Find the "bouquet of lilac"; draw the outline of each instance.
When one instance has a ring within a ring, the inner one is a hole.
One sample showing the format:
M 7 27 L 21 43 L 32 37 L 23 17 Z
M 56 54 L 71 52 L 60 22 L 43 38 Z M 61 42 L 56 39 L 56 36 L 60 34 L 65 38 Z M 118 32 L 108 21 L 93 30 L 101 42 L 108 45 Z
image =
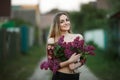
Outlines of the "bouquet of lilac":
M 48 68 L 54 72 L 54 73 L 60 68 L 59 63 L 61 62 L 69 59 L 73 53 L 82 54 L 80 58 L 80 62 L 83 63 L 84 63 L 86 59 L 86 55 L 95 55 L 94 51 L 95 49 L 93 46 L 89 45 L 85 45 L 85 44 L 84 40 L 80 40 L 79 37 L 76 37 L 74 40 L 74 41 L 66 43 L 65 41 L 64 43 L 64 36 L 60 37 L 60 38 L 57 43 L 54 44 L 54 42 L 53 44 L 54 40 L 50 41 L 50 44 L 48 44 L 52 46 L 52 48 L 49 48 L 48 46 L 48 60 L 43 62 L 40 67 L 42 68 L 40 69 L 44 69 L 47 70 Z
M 80 60 L 86 59 L 87 55 L 95 55 L 94 50 L 95 50 L 94 46 L 90 45 L 86 45 L 84 41 L 85 40 L 80 40 L 80 37 L 76 37 L 74 40 L 74 41 L 66 43 L 65 41 L 64 43 L 64 36 L 61 36 L 63 37 L 59 37 L 61 38 L 59 39 L 57 44 L 55 44 L 54 50 L 54 54 L 56 58 L 60 59 L 60 61 L 64 61 L 70 58 L 73 53 L 82 54 L 80 58 Z

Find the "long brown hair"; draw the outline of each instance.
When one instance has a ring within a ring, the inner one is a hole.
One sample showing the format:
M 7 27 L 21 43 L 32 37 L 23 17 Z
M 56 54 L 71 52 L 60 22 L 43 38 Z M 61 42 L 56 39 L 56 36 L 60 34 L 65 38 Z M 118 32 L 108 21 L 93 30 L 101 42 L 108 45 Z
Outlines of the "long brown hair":
M 62 15 L 66 15 L 69 19 L 68 13 L 66 12 L 60 12 L 58 13 L 54 16 L 53 21 L 51 25 L 50 30 L 48 36 L 48 40 L 50 38 L 54 38 L 55 43 L 56 41 L 61 35 L 60 24 L 59 26 L 60 22 L 60 16 Z M 71 24 L 70 26 L 70 30 L 68 30 L 69 33 L 73 32 L 71 30 Z

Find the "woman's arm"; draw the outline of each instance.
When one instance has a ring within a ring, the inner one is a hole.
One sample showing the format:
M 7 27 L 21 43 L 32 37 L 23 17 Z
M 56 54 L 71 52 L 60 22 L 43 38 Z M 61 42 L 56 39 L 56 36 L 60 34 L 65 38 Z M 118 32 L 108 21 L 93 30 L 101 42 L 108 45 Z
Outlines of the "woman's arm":
M 63 68 L 61 67 L 69 66 L 69 64 L 76 62 L 80 57 L 82 55 L 74 53 L 69 59 L 63 62 L 58 61 L 54 56 L 53 49 L 54 49 L 54 45 L 48 44 L 47 47 L 47 55 L 49 63 L 49 67 L 53 72 L 53 68 L 56 67 L 58 67 L 55 69 Z M 51 41 L 49 43 L 52 41 L 48 40 Z
M 84 59 L 80 60 L 80 61 L 75 63 L 71 63 L 69 66 L 70 69 L 73 70 L 78 68 L 85 64 L 86 60 L 87 59 Z
M 47 45 L 47 51 L 48 63 L 49 69 L 53 71 L 54 72 L 63 67 L 68 66 L 69 66 L 69 64 L 76 62 L 80 57 L 82 55 L 74 53 L 69 59 L 63 62 L 59 62 L 56 58 L 54 58 L 53 50 L 53 46 L 51 45 Z
M 78 63 L 71 63 L 69 66 L 70 70 L 74 70 L 81 66 L 81 63 L 77 62 Z
M 69 68 L 72 70 L 73 70 L 80 67 L 84 64 L 85 64 L 86 59 L 82 59 L 78 62 L 69 64 Z M 76 34 L 76 38 L 77 37 L 79 36 L 80 40 L 83 40 L 83 36 L 80 34 Z
M 60 63 L 60 67 L 64 67 L 69 65 L 70 64 L 75 62 L 80 58 L 80 54 L 75 55 L 77 54 L 75 52 L 68 60 Z
M 69 60 L 65 61 L 60 63 L 60 67 L 70 66 L 68 65 L 75 62 L 79 59 L 80 55 L 80 54 L 75 55 L 77 54 L 73 54 L 70 58 Z M 77 37 L 79 36 L 82 41 L 83 37 L 81 34 L 76 34 L 76 38 Z M 77 66 L 76 67 L 81 65 L 83 63 L 79 63 L 75 65 Z

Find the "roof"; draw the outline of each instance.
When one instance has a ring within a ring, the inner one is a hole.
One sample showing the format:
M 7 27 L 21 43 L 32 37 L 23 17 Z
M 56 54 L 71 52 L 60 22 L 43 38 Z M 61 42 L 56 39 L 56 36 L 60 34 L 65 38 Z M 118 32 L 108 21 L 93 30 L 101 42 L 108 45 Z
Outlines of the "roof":
M 120 18 L 120 11 L 117 12 L 110 16 L 110 18 Z

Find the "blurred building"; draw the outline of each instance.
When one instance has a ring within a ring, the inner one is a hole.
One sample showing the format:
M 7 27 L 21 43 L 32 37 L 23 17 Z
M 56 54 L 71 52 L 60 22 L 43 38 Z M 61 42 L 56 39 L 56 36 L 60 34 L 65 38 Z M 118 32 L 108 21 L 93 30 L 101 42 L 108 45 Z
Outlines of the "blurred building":
M 110 9 L 110 5 L 108 1 L 109 0 L 97 0 L 97 8 L 99 9 L 103 9 L 107 10 Z
M 111 8 L 110 3 L 109 4 L 108 0 L 95 0 L 97 1 L 93 1 L 89 2 L 89 4 L 99 9 L 102 9 L 107 10 Z
M 108 46 L 111 48 L 115 50 L 115 52 L 119 54 L 119 58 L 120 56 L 120 11 L 119 11 L 115 13 L 110 16 L 109 20 L 110 24 L 109 22 L 110 26 L 109 30 L 110 28 L 109 32 L 110 30 L 109 41 L 110 45 L 115 45 L 113 46 Z
M 99 48 L 104 49 L 106 48 L 106 42 L 105 31 L 102 29 L 95 29 L 93 30 L 89 30 L 84 32 L 84 37 L 86 42 L 88 42 L 92 41 L 96 44 L 97 44 Z M 98 36 L 99 34 L 99 38 Z
M 41 20 L 40 28 L 41 30 L 41 35 L 42 33 L 41 38 L 42 38 L 44 43 L 46 42 L 48 31 L 49 33 L 48 29 L 51 25 L 53 17 L 54 14 L 50 14 L 48 13 L 46 14 L 42 14 L 40 18 Z
M 41 14 L 40 18 L 41 20 L 40 28 L 42 31 L 41 35 L 42 34 L 43 41 L 46 42 L 46 40 L 49 30 L 48 30 L 50 27 L 53 21 L 53 19 L 54 15 L 58 12 L 60 12 L 60 10 L 56 9 L 54 9 L 49 12 L 45 14 Z
M 40 28 L 43 29 L 49 28 L 52 22 L 52 21 L 54 14 L 42 14 L 40 18 L 41 19 L 41 23 L 43 24 L 40 24 Z
M 11 17 L 12 18 L 17 18 L 25 20 L 26 22 L 30 22 L 32 25 L 36 25 L 39 26 L 40 24 L 40 16 L 39 5 L 23 5 L 19 6 L 12 6 Z

